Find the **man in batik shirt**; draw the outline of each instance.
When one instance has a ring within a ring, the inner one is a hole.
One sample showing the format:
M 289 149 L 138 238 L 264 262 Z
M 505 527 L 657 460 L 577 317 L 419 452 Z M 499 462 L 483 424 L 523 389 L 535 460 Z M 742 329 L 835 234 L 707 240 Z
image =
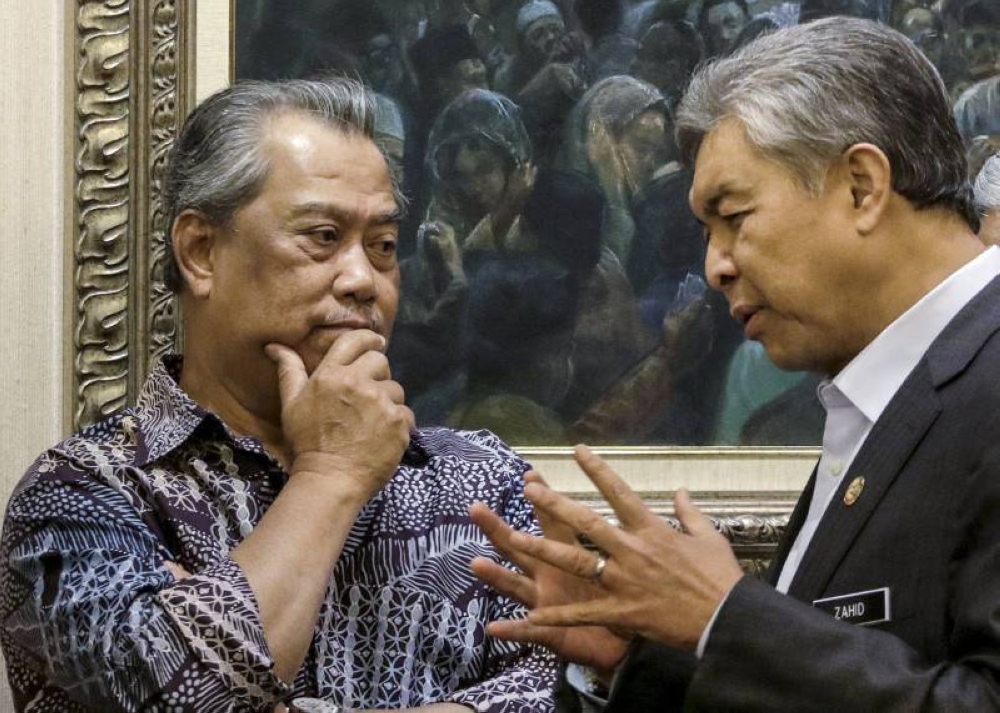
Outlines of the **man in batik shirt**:
M 35 461 L 9 502 L 0 555 L 0 636 L 18 711 L 272 711 L 298 695 L 317 696 L 352 708 L 435 711 L 550 711 L 554 659 L 538 650 L 485 638 L 486 621 L 523 615 L 519 607 L 476 582 L 467 567 L 474 555 L 499 556 L 466 517 L 469 504 L 482 499 L 516 528 L 535 531 L 537 522 L 522 496 L 523 461 L 491 434 L 417 429 L 384 355 L 398 299 L 397 230 L 401 201 L 372 135 L 373 100 L 360 85 L 346 81 L 242 84 L 218 93 L 194 111 L 182 131 L 168 169 L 164 196 L 171 242 L 166 273 L 184 311 L 184 358 L 167 358 L 154 369 L 134 406 L 62 442 Z

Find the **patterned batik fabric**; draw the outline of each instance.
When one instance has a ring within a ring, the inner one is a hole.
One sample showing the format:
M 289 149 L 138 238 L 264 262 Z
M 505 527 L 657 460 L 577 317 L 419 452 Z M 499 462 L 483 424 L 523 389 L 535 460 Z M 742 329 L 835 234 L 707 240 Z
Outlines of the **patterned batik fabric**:
M 228 555 L 251 531 L 280 493 L 288 475 L 256 439 L 235 437 L 217 417 L 200 408 L 176 385 L 181 363 L 176 357 L 159 364 L 145 385 L 136 406 L 96 424 L 45 453 L 30 467 L 9 501 L 0 550 L 0 638 L 17 709 L 31 712 L 126 711 L 270 711 L 276 702 L 292 695 L 312 695 L 357 708 L 400 708 L 450 700 L 480 711 L 540 712 L 552 710 L 550 690 L 556 674 L 555 659 L 541 650 L 487 638 L 484 625 L 491 620 L 524 616 L 523 608 L 479 583 L 468 570 L 475 555 L 503 561 L 466 515 L 470 503 L 484 501 L 516 529 L 537 532 L 537 524 L 521 490 L 527 465 L 491 433 L 427 429 L 416 432 L 395 476 L 361 511 L 332 573 L 308 656 L 293 685 L 283 684 L 275 675 L 254 595 L 241 569 Z M 178 582 L 165 567 L 169 559 L 194 575 Z

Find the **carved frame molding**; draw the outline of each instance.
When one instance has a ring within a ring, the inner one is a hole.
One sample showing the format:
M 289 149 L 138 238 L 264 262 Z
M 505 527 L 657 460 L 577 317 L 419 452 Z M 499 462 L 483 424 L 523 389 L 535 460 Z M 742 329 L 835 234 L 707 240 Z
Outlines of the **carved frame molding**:
M 122 407 L 135 396 L 153 360 L 173 347 L 177 336 L 175 304 L 162 279 L 163 242 L 160 224 L 160 182 L 165 160 L 189 103 L 193 4 L 184 0 L 78 0 L 74 9 L 74 70 L 75 88 L 73 146 L 72 333 L 72 427 L 82 427 Z
M 160 194 L 162 170 L 182 120 L 193 103 L 195 0 L 78 0 L 75 6 L 74 29 L 73 233 L 72 240 L 72 423 L 74 430 L 104 417 L 134 399 L 154 360 L 178 344 L 177 308 L 161 277 L 164 251 Z M 797 493 L 748 491 L 744 492 L 694 492 L 695 499 L 732 543 L 745 568 L 760 574 L 766 566 L 785 527 Z M 669 493 L 644 490 L 643 494 L 657 512 L 669 517 L 672 508 Z M 606 505 L 590 493 L 577 496 L 610 514 Z
M 716 528 L 726 536 L 744 570 L 759 576 L 764 575 L 776 550 L 778 542 L 785 530 L 797 496 L 786 492 L 751 492 L 692 493 L 694 503 L 711 518 Z M 643 491 L 643 498 L 653 511 L 667 519 L 676 529 L 680 529 L 679 521 L 673 516 L 672 492 Z M 593 493 L 576 493 L 571 496 L 587 504 L 610 519 L 615 519 L 609 506 L 600 496 Z

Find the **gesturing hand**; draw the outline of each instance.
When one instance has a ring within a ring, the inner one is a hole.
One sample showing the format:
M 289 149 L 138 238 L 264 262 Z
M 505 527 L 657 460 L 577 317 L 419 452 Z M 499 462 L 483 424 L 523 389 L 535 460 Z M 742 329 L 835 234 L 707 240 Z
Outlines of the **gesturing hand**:
M 267 344 L 266 353 L 277 365 L 284 437 L 291 449 L 293 474 L 307 471 L 344 479 L 345 485 L 355 485 L 363 497 L 370 497 L 390 478 L 398 465 L 414 425 L 413 413 L 405 405 L 403 388 L 392 380 L 388 362 L 384 354 L 385 338 L 371 331 L 358 329 L 344 333 L 336 340 L 312 374 L 308 375 L 300 357 L 294 350 L 279 344 Z
M 598 513 L 555 492 L 536 481 L 526 485 L 525 492 L 539 513 L 590 539 L 607 557 L 607 565 L 598 579 L 593 579 L 597 556 L 578 545 L 548 537 L 541 538 L 513 532 L 504 544 L 519 559 L 534 558 L 578 580 L 594 582 L 593 597 L 575 597 L 570 601 L 541 601 L 529 614 L 529 623 L 540 627 L 601 626 L 645 636 L 678 648 L 693 650 L 717 606 L 743 574 L 725 538 L 715 530 L 710 521 L 694 507 L 685 489 L 677 492 L 674 501 L 676 513 L 685 531 L 679 532 L 645 506 L 639 497 L 595 454 L 582 445 L 576 449 L 575 459 L 614 509 L 622 527 L 615 527 Z
M 530 609 L 593 599 L 600 594 L 594 582 L 580 579 L 510 547 L 510 541 L 515 532 L 503 520 L 482 503 L 475 503 L 470 510 L 471 517 L 502 554 L 518 566 L 523 573 L 513 572 L 489 559 L 480 557 L 472 560 L 471 569 L 475 575 L 501 593 L 521 602 Z M 625 654 L 628 640 L 603 627 L 585 627 L 539 626 L 526 619 L 496 621 L 489 624 L 487 633 L 501 639 L 542 644 L 566 659 L 606 672 L 612 671 Z M 546 537 L 564 543 L 576 542 L 571 529 L 539 511 L 539 520 Z M 544 483 L 539 475 L 532 470 L 526 476 L 526 482 Z

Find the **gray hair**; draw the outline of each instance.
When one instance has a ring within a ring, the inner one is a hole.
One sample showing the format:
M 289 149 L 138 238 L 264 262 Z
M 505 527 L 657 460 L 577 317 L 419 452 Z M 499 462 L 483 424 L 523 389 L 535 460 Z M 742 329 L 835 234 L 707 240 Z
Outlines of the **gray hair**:
M 987 159 L 975 180 L 973 191 L 975 205 L 978 215 L 982 217 L 993 211 L 1000 209 L 1000 152 Z
M 761 154 L 791 170 L 810 191 L 821 193 L 830 164 L 850 146 L 860 143 L 873 143 L 887 155 L 892 171 L 892 188 L 918 208 L 942 205 L 960 214 L 974 230 L 979 222 L 972 205 L 963 144 L 951 112 L 946 89 L 935 68 L 904 35 L 886 26 L 867 20 L 836 17 L 784 29 L 762 36 L 730 56 L 702 67 L 693 78 L 676 114 L 677 139 L 684 162 L 693 165 L 704 137 L 726 118 L 739 120 L 749 141 Z
M 281 114 L 298 112 L 307 114 L 349 135 L 363 136 L 373 141 L 377 109 L 374 94 L 359 82 L 344 77 L 318 80 L 296 80 L 276 82 L 253 81 L 241 82 L 214 94 L 202 102 L 188 117 L 173 148 L 165 174 L 163 194 L 166 250 L 164 281 L 171 290 L 179 293 L 183 283 L 172 247 L 172 228 L 177 217 L 185 210 L 197 210 L 215 225 L 228 226 L 236 211 L 258 196 L 266 181 L 270 168 L 268 158 L 261 149 L 269 122 Z M 398 209 L 405 208 L 405 198 L 394 179 L 393 187 Z

